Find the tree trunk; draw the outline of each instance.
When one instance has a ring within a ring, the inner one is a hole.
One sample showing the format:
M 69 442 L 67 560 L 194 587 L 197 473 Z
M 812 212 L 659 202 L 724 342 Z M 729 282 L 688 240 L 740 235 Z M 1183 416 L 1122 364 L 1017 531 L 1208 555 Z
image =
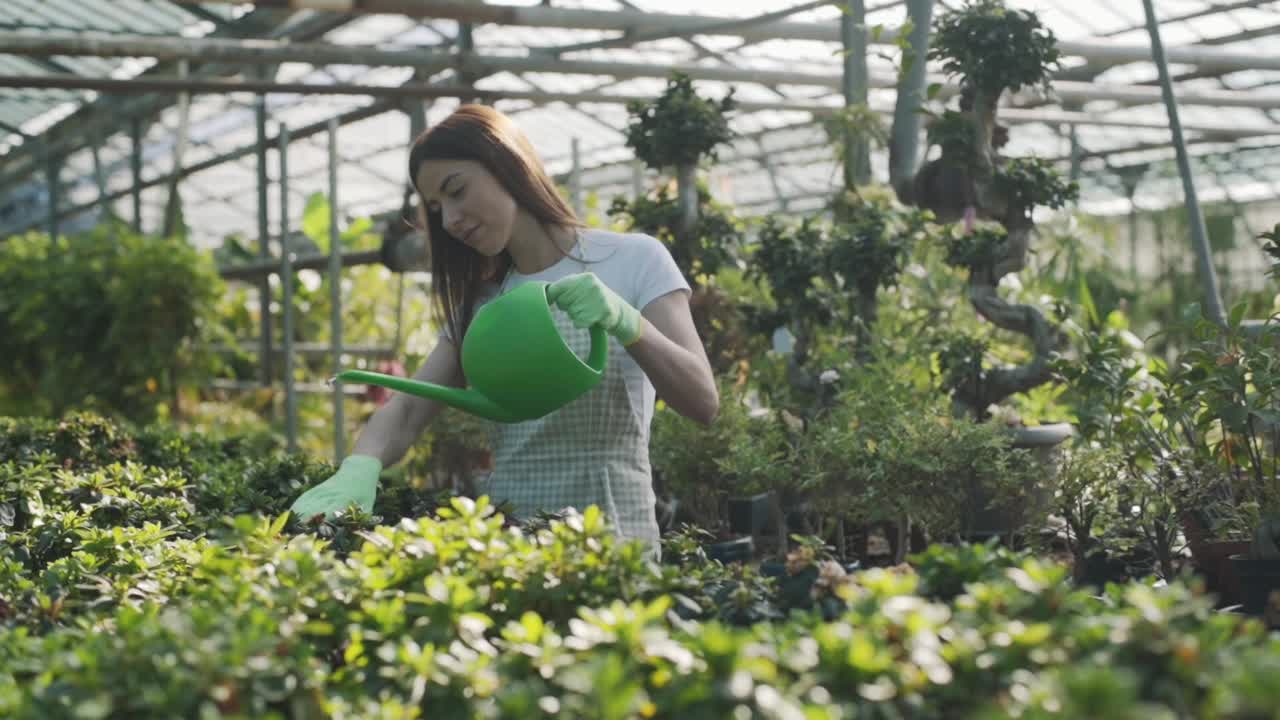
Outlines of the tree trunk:
M 900 200 L 907 205 L 913 202 L 911 190 L 919 153 L 920 116 L 919 111 L 925 101 L 926 59 L 928 53 L 933 0 L 907 0 L 908 16 L 913 26 L 909 37 L 910 51 L 914 59 L 908 71 L 902 74 L 899 78 L 889 150 L 890 182 Z
M 867 90 L 869 81 L 866 57 L 867 51 L 866 15 L 864 0 L 848 0 L 841 16 L 841 29 L 844 51 L 843 88 L 846 106 L 863 104 L 867 103 Z M 850 190 L 871 181 L 869 140 L 864 136 L 854 137 L 853 133 L 846 129 L 844 140 L 844 167 L 845 189 Z
M 694 163 L 677 167 L 677 193 L 679 216 L 675 230 L 676 242 L 680 255 L 687 260 L 695 257 L 694 244 L 697 239 L 693 237 L 699 214 L 696 174 L 697 167 Z M 693 285 L 694 278 L 688 278 Z

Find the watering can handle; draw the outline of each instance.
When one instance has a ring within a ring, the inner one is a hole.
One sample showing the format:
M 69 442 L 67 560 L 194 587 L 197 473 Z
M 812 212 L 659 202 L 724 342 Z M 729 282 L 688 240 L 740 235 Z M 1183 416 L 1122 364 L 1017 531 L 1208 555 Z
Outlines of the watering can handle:
M 602 374 L 606 366 L 609 347 L 607 334 L 603 327 L 597 324 L 590 327 L 591 346 L 587 360 L 587 365 L 598 374 Z

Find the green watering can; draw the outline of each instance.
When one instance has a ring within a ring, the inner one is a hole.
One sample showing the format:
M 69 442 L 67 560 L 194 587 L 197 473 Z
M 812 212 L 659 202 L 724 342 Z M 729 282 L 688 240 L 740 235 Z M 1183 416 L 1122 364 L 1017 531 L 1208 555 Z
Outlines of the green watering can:
M 471 387 L 466 389 L 437 385 L 397 376 L 358 370 L 341 371 L 334 379 L 376 385 L 437 401 L 493 421 L 511 423 L 537 419 L 557 410 L 596 386 L 603 377 L 608 353 L 607 333 L 599 326 L 590 327 L 591 346 L 587 361 L 583 362 L 564 341 L 555 324 L 546 294 L 548 282 L 535 281 L 523 284 L 484 305 L 477 311 L 463 340 L 461 359 L 464 374 Z

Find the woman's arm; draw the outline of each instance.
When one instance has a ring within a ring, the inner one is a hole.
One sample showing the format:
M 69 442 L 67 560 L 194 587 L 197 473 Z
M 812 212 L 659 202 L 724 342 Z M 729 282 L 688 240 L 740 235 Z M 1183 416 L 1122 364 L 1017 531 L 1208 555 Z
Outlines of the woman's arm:
M 718 414 L 719 404 L 718 389 L 704 347 L 693 322 L 687 292 L 678 289 L 658 297 L 643 307 L 640 338 L 626 348 L 652 382 L 659 397 L 680 414 L 704 425 L 710 425 Z
M 358 439 L 351 453 L 374 456 L 381 461 L 384 468 L 393 465 L 403 457 L 430 421 L 442 411 L 443 403 L 395 391 L 389 401 L 373 413 Z M 457 357 L 456 346 L 443 336 L 413 377 L 418 380 L 435 384 L 462 387 L 464 379 Z

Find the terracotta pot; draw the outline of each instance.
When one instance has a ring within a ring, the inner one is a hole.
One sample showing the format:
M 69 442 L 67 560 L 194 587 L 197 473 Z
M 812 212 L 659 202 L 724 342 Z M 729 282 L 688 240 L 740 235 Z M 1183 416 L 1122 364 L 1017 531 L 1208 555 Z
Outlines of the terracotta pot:
M 1204 575 L 1207 589 L 1218 596 L 1221 605 L 1237 605 L 1243 602 L 1242 588 L 1237 566 L 1230 558 L 1234 555 L 1242 555 L 1248 551 L 1250 545 L 1248 541 L 1228 541 L 1211 539 L 1208 529 L 1195 512 L 1182 512 L 1180 517 L 1196 569 Z

